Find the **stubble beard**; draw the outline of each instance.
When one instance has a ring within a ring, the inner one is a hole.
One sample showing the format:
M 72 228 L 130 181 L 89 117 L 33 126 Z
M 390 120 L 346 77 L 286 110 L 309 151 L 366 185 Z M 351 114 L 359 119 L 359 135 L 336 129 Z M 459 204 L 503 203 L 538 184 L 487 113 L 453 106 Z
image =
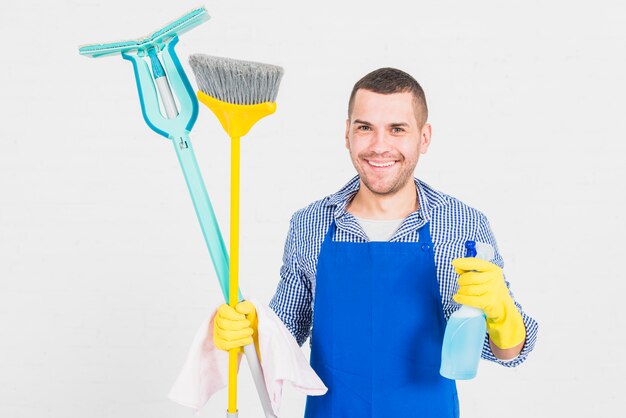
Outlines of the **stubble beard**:
M 365 171 L 361 166 L 360 163 L 369 164 L 364 160 L 371 156 L 366 155 L 362 157 L 357 157 L 357 161 L 352 161 L 359 175 L 360 180 L 365 187 L 375 195 L 384 196 L 393 195 L 406 186 L 408 182 L 413 180 L 413 175 L 417 162 L 407 164 L 406 160 L 403 155 L 399 158 L 396 164 L 402 164 L 401 169 L 396 177 L 390 180 L 387 184 L 383 184 L 377 187 L 368 177 Z

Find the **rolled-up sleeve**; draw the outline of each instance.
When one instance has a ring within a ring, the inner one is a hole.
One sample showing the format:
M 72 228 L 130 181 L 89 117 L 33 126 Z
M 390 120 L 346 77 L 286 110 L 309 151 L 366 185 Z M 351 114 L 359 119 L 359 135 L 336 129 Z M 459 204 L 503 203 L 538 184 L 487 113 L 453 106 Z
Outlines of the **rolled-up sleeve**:
M 283 322 L 288 330 L 292 333 L 298 344 L 302 346 L 310 334 L 312 322 L 312 296 L 311 283 L 304 273 L 298 261 L 298 231 L 292 217 L 284 249 L 283 264 L 280 270 L 280 280 L 276 292 L 270 302 L 269 306 Z

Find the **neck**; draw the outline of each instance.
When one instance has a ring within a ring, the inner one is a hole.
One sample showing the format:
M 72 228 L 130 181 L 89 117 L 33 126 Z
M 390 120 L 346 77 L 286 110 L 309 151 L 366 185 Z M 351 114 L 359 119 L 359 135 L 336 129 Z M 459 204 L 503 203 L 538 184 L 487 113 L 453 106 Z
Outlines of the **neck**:
M 352 200 L 349 204 L 346 210 L 355 216 L 367 219 L 384 220 L 391 220 L 404 219 L 411 213 L 418 209 L 418 199 L 415 185 L 412 179 L 407 184 L 393 194 L 377 194 L 368 189 L 361 180 L 359 190 Z

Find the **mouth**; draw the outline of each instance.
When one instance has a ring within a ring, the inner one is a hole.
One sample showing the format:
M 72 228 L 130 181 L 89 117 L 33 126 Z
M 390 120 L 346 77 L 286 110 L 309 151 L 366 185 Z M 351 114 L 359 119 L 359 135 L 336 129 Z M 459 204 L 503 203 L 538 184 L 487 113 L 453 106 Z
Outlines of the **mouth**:
M 392 161 L 380 161 L 366 160 L 366 161 L 371 167 L 378 168 L 387 168 L 391 167 L 397 163 L 398 162 L 394 160 Z

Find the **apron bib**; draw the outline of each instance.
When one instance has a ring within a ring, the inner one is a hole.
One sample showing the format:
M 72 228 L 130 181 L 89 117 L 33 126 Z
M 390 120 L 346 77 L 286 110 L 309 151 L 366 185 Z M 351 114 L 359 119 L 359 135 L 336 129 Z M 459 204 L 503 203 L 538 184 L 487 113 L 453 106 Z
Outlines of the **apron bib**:
M 326 235 L 318 257 L 311 353 L 311 365 L 329 389 L 324 396 L 308 396 L 306 405 L 305 418 L 379 418 L 398 417 L 457 418 L 459 414 L 455 381 L 440 377 L 441 350 L 445 325 L 428 223 L 419 229 L 419 242 L 370 242 L 366 243 L 334 242 L 333 238 L 336 227 L 334 220 Z

